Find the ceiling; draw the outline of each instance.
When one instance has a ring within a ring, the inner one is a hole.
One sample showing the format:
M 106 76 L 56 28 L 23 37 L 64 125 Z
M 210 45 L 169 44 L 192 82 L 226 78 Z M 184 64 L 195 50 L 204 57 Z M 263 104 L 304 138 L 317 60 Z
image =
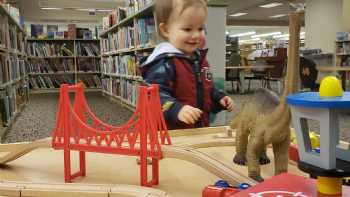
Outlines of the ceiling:
M 98 24 L 102 22 L 102 17 L 107 15 L 109 12 L 100 12 L 78 11 L 73 9 L 111 9 L 119 7 L 124 5 L 124 0 L 10 0 L 16 3 L 19 8 L 21 13 L 26 21 L 32 22 L 36 22 L 57 23 L 87 23 Z M 66 8 L 62 10 L 45 10 L 39 9 L 42 7 L 47 7 Z
M 247 25 L 272 26 L 288 26 L 288 19 L 287 14 L 296 9 L 289 5 L 290 1 L 286 0 L 231 0 L 229 5 L 227 9 L 227 25 L 240 25 L 238 26 Z M 269 8 L 263 8 L 258 6 L 264 5 L 269 3 L 282 3 L 282 5 L 277 7 Z M 229 15 L 237 13 L 242 13 L 242 12 L 247 14 L 243 16 L 235 17 Z M 293 3 L 297 4 L 301 3 L 305 3 L 305 0 L 293 0 Z M 286 16 L 278 18 L 270 18 L 271 16 L 280 15 L 285 15 Z
M 107 14 L 107 12 L 95 12 L 95 15 L 91 15 L 88 11 L 82 11 L 68 10 L 71 8 L 81 8 L 110 9 L 115 8 L 124 4 L 125 0 L 7 0 L 16 4 L 20 9 L 21 14 L 23 15 L 26 21 L 37 22 L 69 22 L 73 21 L 83 23 L 99 23 L 103 20 L 101 18 Z M 282 26 L 287 25 L 288 18 L 285 17 L 274 19 L 268 17 L 279 14 L 286 14 L 292 10 L 287 0 L 209 0 L 209 4 L 220 5 L 228 4 L 227 13 L 227 25 L 233 25 L 244 26 L 248 25 L 271 26 Z M 280 2 L 284 5 L 273 8 L 262 8 L 258 6 L 272 2 Z M 39 7 L 64 7 L 69 9 L 60 10 L 43 10 Z M 228 15 L 236 13 L 238 12 L 245 12 L 249 14 L 238 17 L 232 17 Z M 294 0 L 294 2 L 300 3 L 304 3 L 306 0 Z
M 21 14 L 23 15 L 26 21 L 36 22 L 71 23 L 72 21 L 75 23 L 101 23 L 103 17 L 108 13 L 106 12 L 100 12 L 90 13 L 87 11 L 77 11 L 68 8 L 82 8 L 109 9 L 124 5 L 125 0 L 7 0 L 17 5 L 20 9 Z M 227 25 L 244 26 L 250 25 L 267 26 L 286 26 L 288 23 L 288 17 L 284 17 L 273 19 L 268 17 L 279 14 L 286 14 L 292 10 L 288 0 L 209 0 L 209 4 L 214 5 L 228 5 L 227 10 L 228 15 L 227 20 Z M 273 8 L 262 8 L 258 6 L 272 2 L 280 2 L 284 5 Z M 63 7 L 69 9 L 59 10 L 43 10 L 39 7 Z M 249 14 L 237 17 L 228 16 L 238 12 L 245 12 Z M 304 3 L 306 0 L 292 0 L 295 2 L 300 3 Z

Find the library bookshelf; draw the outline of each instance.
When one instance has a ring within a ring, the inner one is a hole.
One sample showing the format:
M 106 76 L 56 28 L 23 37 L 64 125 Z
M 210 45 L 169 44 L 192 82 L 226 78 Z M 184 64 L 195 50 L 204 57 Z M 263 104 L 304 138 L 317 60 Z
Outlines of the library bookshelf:
M 337 40 L 335 41 L 336 47 L 336 53 L 335 57 L 336 67 L 338 67 L 338 72 L 340 72 L 340 74 L 342 82 L 342 85 L 345 89 L 347 82 L 346 82 L 349 78 L 349 73 L 347 69 L 348 68 L 350 68 L 350 40 L 348 37 L 347 39 L 341 40 Z M 346 69 L 341 69 L 340 67 L 344 67 Z
M 33 93 L 42 92 L 57 92 L 60 84 L 64 83 L 73 84 L 77 82 L 82 81 L 88 89 L 97 89 L 101 87 L 100 74 L 100 41 L 96 39 L 27 39 L 27 47 L 29 74 L 29 84 Z
M 350 66 L 350 40 L 337 40 L 336 43 L 336 66 Z
M 108 16 L 103 18 L 104 31 L 100 34 L 101 46 L 101 63 L 102 85 L 102 90 L 104 94 L 109 96 L 115 100 L 119 101 L 131 110 L 134 110 L 138 96 L 137 91 L 139 85 L 143 81 L 138 68 L 141 61 L 145 59 L 152 51 L 158 41 L 157 30 L 155 26 L 156 22 L 154 15 L 154 3 L 149 0 L 132 0 L 126 9 L 120 8 L 116 9 Z
M 0 138 L 12 124 L 17 115 L 20 113 L 28 101 L 28 89 L 26 67 L 26 61 L 27 57 L 25 51 L 25 39 L 26 33 L 10 13 L 8 5 L 0 4 L 0 117 Z

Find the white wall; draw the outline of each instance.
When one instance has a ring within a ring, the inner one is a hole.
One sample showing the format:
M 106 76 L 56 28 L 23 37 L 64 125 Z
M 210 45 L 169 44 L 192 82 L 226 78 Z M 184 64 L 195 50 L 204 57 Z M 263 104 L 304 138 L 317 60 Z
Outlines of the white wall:
M 225 77 L 225 64 L 226 42 L 225 38 L 226 20 L 226 7 L 209 7 L 208 12 L 208 17 L 206 27 L 207 31 L 206 40 L 206 45 L 209 49 L 208 60 L 211 65 L 214 76 L 214 80 L 217 87 L 224 89 Z M 210 125 L 224 125 L 226 121 L 225 120 L 225 112 L 222 112 L 218 114 L 217 113 L 215 121 Z
M 328 53 L 335 53 L 335 46 L 336 32 L 342 31 L 346 30 L 343 23 L 343 0 L 306 0 L 305 25 L 305 29 L 306 35 L 305 44 L 307 48 L 320 48 L 323 52 Z M 350 1 L 346 0 L 344 1 Z
M 343 20 L 345 27 L 346 31 L 350 32 L 350 0 L 343 0 Z

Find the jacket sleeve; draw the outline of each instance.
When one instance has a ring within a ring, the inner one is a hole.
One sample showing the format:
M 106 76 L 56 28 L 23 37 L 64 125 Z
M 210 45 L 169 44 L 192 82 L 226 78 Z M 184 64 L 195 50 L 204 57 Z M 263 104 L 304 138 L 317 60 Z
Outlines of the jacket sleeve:
M 154 84 L 159 84 L 159 91 L 162 108 L 164 116 L 168 123 L 173 124 L 177 123 L 179 121 L 177 117 L 180 110 L 184 105 L 176 99 L 173 95 L 174 91 L 175 75 L 175 66 L 172 62 L 172 59 L 166 58 L 168 59 L 163 59 L 157 62 L 152 65 L 148 65 L 147 71 L 142 73 L 144 79 L 147 83 Z
M 214 85 L 211 95 L 212 102 L 213 104 L 212 111 L 213 113 L 217 113 L 221 111 L 226 109 L 225 107 L 220 104 L 220 100 L 224 97 L 226 96 L 226 94 L 220 90 L 218 90 Z

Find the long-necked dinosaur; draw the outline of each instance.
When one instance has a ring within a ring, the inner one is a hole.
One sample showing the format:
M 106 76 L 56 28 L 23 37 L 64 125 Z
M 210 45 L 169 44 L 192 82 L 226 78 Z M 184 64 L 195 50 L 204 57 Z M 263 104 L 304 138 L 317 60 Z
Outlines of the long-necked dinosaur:
M 296 12 L 289 15 L 289 32 L 290 36 L 289 43 L 287 69 L 284 90 L 279 103 L 275 110 L 270 113 L 259 113 L 256 109 L 260 106 L 257 106 L 253 103 L 246 105 L 235 119 L 231 122 L 231 127 L 239 126 L 237 129 L 236 134 L 237 150 L 241 152 L 237 152 L 238 157 L 244 158 L 246 155 L 248 168 L 248 176 L 258 181 L 264 181 L 260 174 L 259 158 L 264 152 L 268 144 L 272 144 L 274 154 L 275 170 L 275 175 L 287 171 L 288 163 L 288 149 L 290 142 L 290 123 L 291 117 L 290 110 L 286 103 L 286 96 L 297 91 L 299 84 L 299 41 L 301 12 Z M 247 138 L 250 133 L 249 139 Z
M 246 165 L 247 160 L 246 159 L 246 150 L 248 141 L 248 137 L 251 129 L 255 126 L 256 120 L 260 114 L 265 114 L 270 113 L 278 106 L 279 102 L 279 98 L 275 93 L 270 90 L 263 88 L 258 88 L 254 93 L 249 99 L 244 102 L 242 109 L 235 118 L 231 121 L 230 125 L 231 129 L 236 129 L 236 153 L 233 159 L 233 162 L 239 165 Z M 267 156 L 265 149 L 260 156 L 259 160 L 261 164 L 266 164 L 270 162 L 270 160 Z

